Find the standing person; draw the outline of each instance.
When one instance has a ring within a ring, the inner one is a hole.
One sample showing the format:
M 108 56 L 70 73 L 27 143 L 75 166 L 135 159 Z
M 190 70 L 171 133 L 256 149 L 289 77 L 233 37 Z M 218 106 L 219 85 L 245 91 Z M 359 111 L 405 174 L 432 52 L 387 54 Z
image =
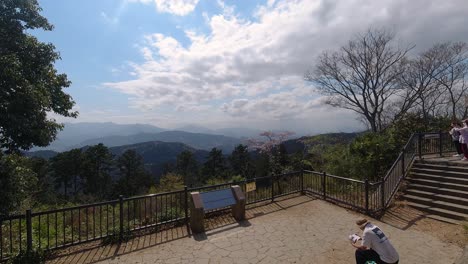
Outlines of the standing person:
M 468 119 L 466 119 L 462 121 L 463 123 L 463 127 L 461 128 L 455 128 L 455 131 L 457 131 L 460 133 L 459 142 L 461 144 L 461 148 L 464 155 L 465 156 L 461 159 L 465 161 L 468 160 L 468 145 L 467 147 L 468 139 Z
M 362 241 L 361 246 L 355 245 L 357 241 L 351 244 L 356 248 L 355 256 L 357 264 L 364 264 L 368 261 L 373 261 L 379 264 L 398 264 L 399 260 L 399 256 L 396 250 L 385 235 L 380 228 L 374 225 L 365 219 L 361 219 L 356 222 L 357 225 L 359 225 L 361 230 L 363 230 Z
M 463 153 L 461 145 L 459 141 L 460 139 L 460 132 L 455 129 L 457 129 L 461 128 L 461 125 L 457 122 L 452 122 L 451 125 L 452 128 L 451 129 L 449 132 L 450 136 L 451 135 L 453 143 L 457 152 L 458 153 L 453 156 L 459 157 L 462 156 Z

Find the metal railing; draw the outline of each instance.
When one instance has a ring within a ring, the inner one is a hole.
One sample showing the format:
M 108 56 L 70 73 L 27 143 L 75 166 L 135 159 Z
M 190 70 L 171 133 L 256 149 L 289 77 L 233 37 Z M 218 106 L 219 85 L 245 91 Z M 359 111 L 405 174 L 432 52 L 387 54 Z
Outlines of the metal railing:
M 302 172 L 294 172 L 280 175 L 250 179 L 246 181 L 191 188 L 186 187 L 182 190 L 126 198 L 122 196 L 115 200 L 52 210 L 37 212 L 27 210 L 25 214 L 7 216 L 0 219 L 0 261 L 4 261 L 21 252 L 35 249 L 50 250 L 63 248 L 106 238 L 115 237 L 122 239 L 124 235 L 164 225 L 177 224 L 188 225 L 189 213 L 190 193 L 196 191 L 205 192 L 205 191 L 228 188 L 233 185 L 240 185 L 245 192 L 247 183 L 256 182 L 256 191 L 246 193 L 247 205 L 265 201 L 273 201 L 276 197 L 302 192 Z
M 441 131 L 437 132 L 417 133 L 412 134 L 406 144 L 402 149 L 395 161 L 381 181 L 376 184 L 380 184 L 380 192 L 381 204 L 379 210 L 385 210 L 390 205 L 393 198 L 399 188 L 400 184 L 405 178 L 407 176 L 412 164 L 416 157 L 422 159 L 424 155 L 429 155 L 433 154 L 441 156 L 445 153 L 454 151 L 452 139 L 450 135 Z
M 171 224 L 188 225 L 189 214 L 190 192 L 198 191 L 202 192 L 212 190 L 228 188 L 233 185 L 240 185 L 246 196 L 247 204 L 269 201 L 273 201 L 278 197 L 296 193 L 309 194 L 356 210 L 368 214 L 372 214 L 386 209 L 397 191 L 401 182 L 406 176 L 415 158 L 428 154 L 441 154 L 452 150 L 450 135 L 439 132 L 413 134 L 381 181 L 373 182 L 352 179 L 315 171 L 301 171 L 272 176 L 251 179 L 244 181 L 192 188 L 186 187 L 182 190 L 126 198 L 122 196 L 115 200 L 52 210 L 37 212 L 27 210 L 25 214 L 13 215 L 0 218 L 0 261 L 4 261 L 24 250 L 40 249 L 47 250 L 57 249 L 110 237 L 117 237 L 122 239 L 124 234 Z M 246 192 L 246 184 L 256 182 L 256 191 Z

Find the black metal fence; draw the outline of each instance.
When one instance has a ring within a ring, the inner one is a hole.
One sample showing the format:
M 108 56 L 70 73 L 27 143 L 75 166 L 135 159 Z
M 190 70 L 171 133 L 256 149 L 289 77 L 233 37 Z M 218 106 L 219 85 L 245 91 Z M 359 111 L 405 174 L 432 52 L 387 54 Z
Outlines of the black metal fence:
M 451 140 L 449 134 L 435 133 L 413 134 L 385 176 L 378 182 L 362 181 L 328 174 L 321 172 L 307 170 L 266 177 L 250 179 L 246 181 L 191 188 L 175 191 L 127 198 L 121 196 L 116 200 L 40 212 L 34 212 L 27 210 L 25 214 L 11 215 L 0 219 L 0 261 L 4 261 L 24 250 L 41 249 L 48 250 L 57 249 L 110 237 L 118 237 L 122 238 L 125 234 L 170 224 L 183 224 L 188 225 L 189 214 L 190 192 L 198 191 L 202 192 L 212 190 L 228 188 L 233 185 L 240 185 L 246 194 L 247 204 L 269 201 L 279 197 L 296 193 L 309 194 L 369 214 L 384 210 L 389 205 L 401 182 L 407 174 L 413 161 L 418 155 L 435 154 L 441 155 L 445 152 L 452 151 Z M 246 185 L 255 181 L 255 191 L 246 192 Z
M 301 192 L 302 188 L 302 172 L 293 172 L 275 176 L 250 179 L 246 181 L 191 188 L 175 191 L 127 198 L 121 196 L 116 200 L 38 212 L 27 210 L 25 214 L 7 216 L 0 219 L 0 261 L 6 260 L 22 251 L 37 249 L 49 250 L 62 248 L 111 237 L 122 237 L 130 233 L 171 224 L 188 224 L 189 213 L 190 193 L 196 191 L 203 192 L 212 190 L 228 188 L 233 185 L 240 185 L 245 192 L 247 183 L 256 182 L 256 191 L 246 192 L 247 205 L 265 201 L 271 201 L 278 197 L 290 194 Z

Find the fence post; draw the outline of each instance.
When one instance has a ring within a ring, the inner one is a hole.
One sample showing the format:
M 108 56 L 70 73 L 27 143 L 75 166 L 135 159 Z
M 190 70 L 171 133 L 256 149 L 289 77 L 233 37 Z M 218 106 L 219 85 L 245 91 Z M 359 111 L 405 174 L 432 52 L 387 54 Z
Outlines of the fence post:
M 443 149 L 442 139 L 443 135 L 442 131 L 439 130 L 439 151 L 440 157 L 442 157 Z
M 405 174 L 405 148 L 403 148 L 401 154 L 402 171 L 402 178 L 404 178 Z
M 185 222 L 187 230 L 187 233 L 190 234 L 189 220 L 188 209 L 188 187 L 186 186 L 184 186 L 184 195 L 185 199 L 184 204 L 185 218 Z
M 31 209 L 27 209 L 26 212 L 26 226 L 27 244 L 27 252 L 31 252 L 32 250 L 33 245 L 32 240 L 32 213 Z M 11 240 L 10 243 L 12 243 Z M 11 233 L 11 230 L 10 231 Z
M 323 195 L 323 199 L 326 200 L 326 179 L 327 177 L 326 172 L 323 172 L 322 176 L 323 175 L 322 187 Z
M 381 183 L 381 204 L 382 210 L 385 210 L 385 178 L 382 178 Z
M 367 178 L 366 178 L 364 182 L 365 184 L 365 211 L 368 216 L 369 214 L 369 182 Z
M 418 151 L 419 159 L 423 158 L 422 157 L 422 133 L 418 133 Z
M 121 241 L 123 240 L 124 228 L 124 213 L 123 204 L 124 206 L 123 199 L 123 195 L 119 195 L 119 240 Z
M 271 189 L 271 201 L 274 202 L 274 180 L 275 176 L 273 174 L 271 177 L 271 186 L 272 184 Z
M 304 195 L 305 194 L 304 189 L 304 170 L 301 170 L 301 195 Z

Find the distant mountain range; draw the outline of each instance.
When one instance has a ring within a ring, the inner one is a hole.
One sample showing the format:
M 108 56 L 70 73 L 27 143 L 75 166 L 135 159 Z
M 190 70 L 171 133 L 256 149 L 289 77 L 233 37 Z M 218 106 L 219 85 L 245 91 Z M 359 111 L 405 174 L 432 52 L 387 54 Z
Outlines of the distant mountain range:
M 50 150 L 59 151 L 59 152 L 68 150 L 86 140 L 103 137 L 118 135 L 122 136 L 126 136 L 141 133 L 158 133 L 166 130 L 152 125 L 140 124 L 117 124 L 109 122 L 104 123 L 64 123 L 64 129 L 58 133 L 56 140 L 47 147 L 43 148 L 35 148 L 31 150 Z
M 253 129 L 240 127 L 236 127 L 216 129 L 209 129 L 204 127 L 193 125 L 189 125 L 181 127 L 180 127 L 175 130 L 184 131 L 195 133 L 211 134 L 218 135 L 222 135 L 230 137 L 241 138 L 253 138 L 258 137 L 261 132 L 262 134 L 262 130 Z
M 77 145 L 73 146 L 75 148 L 79 148 L 88 145 L 95 145 L 101 143 L 109 147 L 120 146 L 151 141 L 174 142 L 183 143 L 195 149 L 210 150 L 214 148 L 222 149 L 225 154 L 230 153 L 238 145 L 245 142 L 242 140 L 237 138 L 222 136 L 224 135 L 215 135 L 196 133 L 192 133 L 181 131 L 166 131 L 158 133 L 142 133 L 126 136 L 111 136 L 91 139 L 84 141 Z
M 145 164 L 157 164 L 169 162 L 175 162 L 177 157 L 180 153 L 184 151 L 188 151 L 192 152 L 196 160 L 200 162 L 204 162 L 208 155 L 209 151 L 195 149 L 184 144 L 176 142 L 172 142 L 150 141 L 151 142 L 146 142 L 122 146 L 114 147 L 109 148 L 110 152 L 116 156 L 122 155 L 125 151 L 129 150 L 133 150 L 137 152 L 143 159 Z
M 106 123 L 65 123 L 63 130 L 58 133 L 56 140 L 47 147 L 41 148 L 33 148 L 32 151 L 45 150 L 51 150 L 59 152 L 94 144 L 103 143 L 109 146 L 115 146 L 139 143 L 149 141 L 180 142 L 185 143 L 195 148 L 203 149 L 207 150 L 217 146 L 225 151 L 230 151 L 236 145 L 248 138 L 258 137 L 261 131 L 253 129 L 239 127 L 235 128 L 210 129 L 199 126 L 191 125 L 182 127 L 175 130 L 170 130 L 146 124 L 117 124 L 108 122 Z

